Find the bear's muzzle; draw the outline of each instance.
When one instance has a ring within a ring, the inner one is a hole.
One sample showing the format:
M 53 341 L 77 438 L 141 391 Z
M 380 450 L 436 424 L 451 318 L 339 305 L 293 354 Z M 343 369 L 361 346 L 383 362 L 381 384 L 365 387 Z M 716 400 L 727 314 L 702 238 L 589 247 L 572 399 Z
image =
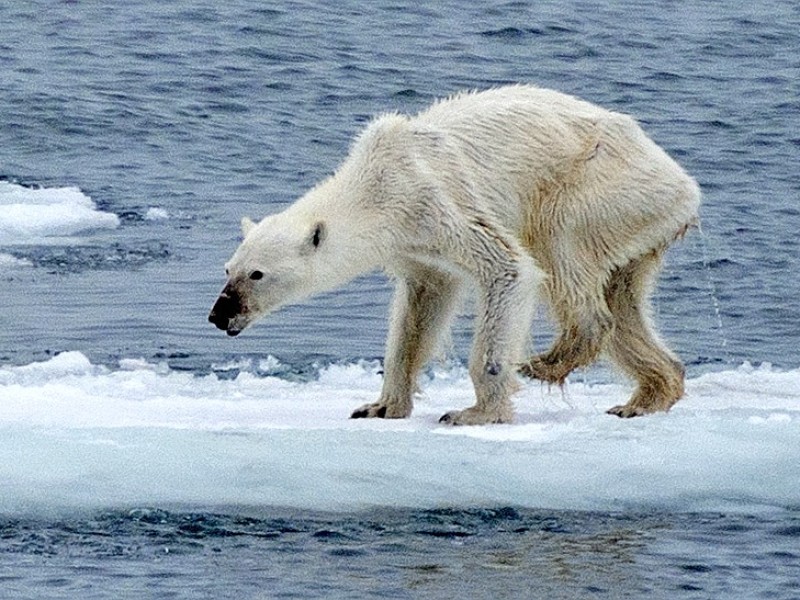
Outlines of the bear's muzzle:
M 241 332 L 241 328 L 231 326 L 242 311 L 241 298 L 238 292 L 228 283 L 220 294 L 211 311 L 207 319 L 218 328 L 225 331 L 231 336 L 236 336 Z

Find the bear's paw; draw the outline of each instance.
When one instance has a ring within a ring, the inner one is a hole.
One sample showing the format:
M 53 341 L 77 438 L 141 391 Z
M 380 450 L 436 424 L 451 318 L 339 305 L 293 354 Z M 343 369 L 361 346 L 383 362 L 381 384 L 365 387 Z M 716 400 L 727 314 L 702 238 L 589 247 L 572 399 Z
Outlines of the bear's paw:
M 513 412 L 510 405 L 494 410 L 485 410 L 475 406 L 459 411 L 451 411 L 442 416 L 439 420 L 440 423 L 456 426 L 467 425 L 502 424 L 513 422 Z
M 362 418 L 383 418 L 396 419 L 409 417 L 412 411 L 412 407 L 411 403 L 389 403 L 380 401 L 373 403 L 366 404 L 352 412 L 351 418 L 355 419 Z

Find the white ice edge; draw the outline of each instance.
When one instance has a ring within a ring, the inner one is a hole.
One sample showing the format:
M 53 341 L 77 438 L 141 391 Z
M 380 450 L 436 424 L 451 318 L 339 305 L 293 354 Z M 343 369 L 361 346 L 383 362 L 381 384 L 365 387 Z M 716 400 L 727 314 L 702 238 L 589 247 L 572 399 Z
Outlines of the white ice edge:
M 55 237 L 64 238 L 99 229 L 113 229 L 119 226 L 120 220 L 116 214 L 100 210 L 92 199 L 77 187 L 31 188 L 5 181 L 0 181 L 0 244 L 21 244 L 32 243 Z
M 688 379 L 686 398 L 669 413 L 625 421 L 604 414 L 605 408 L 626 400 L 628 385 L 571 383 L 564 392 L 531 383 L 516 397 L 517 419 L 514 425 L 454 428 L 442 426 L 436 421 L 443 412 L 472 403 L 472 390 L 467 375 L 458 368 L 425 380 L 412 417 L 406 420 L 349 420 L 350 410 L 377 397 L 382 380 L 373 365 L 328 366 L 316 381 L 300 383 L 242 373 L 233 380 L 196 376 L 129 359 L 115 370 L 93 365 L 81 353 L 69 352 L 42 363 L 0 369 L 0 512 L 36 511 L 48 508 L 92 508 L 169 503 L 204 505 L 274 505 L 323 510 L 347 510 L 373 506 L 409 507 L 499 505 L 586 510 L 755 510 L 800 506 L 800 370 L 784 371 L 747 366 Z

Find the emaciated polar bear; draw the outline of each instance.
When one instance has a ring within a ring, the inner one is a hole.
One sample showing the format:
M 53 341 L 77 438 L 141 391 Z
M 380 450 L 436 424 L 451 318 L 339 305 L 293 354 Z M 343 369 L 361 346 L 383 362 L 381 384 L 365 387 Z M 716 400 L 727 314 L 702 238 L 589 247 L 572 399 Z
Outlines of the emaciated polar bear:
M 698 222 L 699 190 L 697 184 L 628 117 L 554 91 L 519 85 L 454 96 L 413 117 L 392 114 L 376 118 L 357 139 L 340 169 L 282 212 L 256 223 L 243 218 L 244 240 L 226 266 L 228 280 L 208 319 L 234 336 L 258 318 L 280 306 L 335 287 L 377 267 L 397 279 L 385 359 L 383 388 L 378 401 L 356 409 L 352 417 L 402 418 L 411 415 L 417 377 L 444 335 L 465 284 L 477 290 L 476 323 L 469 370 L 477 398 L 474 407 L 446 413 L 440 421 L 453 424 L 507 423 L 513 418 L 510 396 L 518 386 L 517 373 L 561 385 L 571 371 L 594 361 L 602 350 L 639 385 L 628 403 L 607 411 L 625 418 L 668 409 L 684 394 L 684 367 L 656 336 L 649 315 L 648 297 L 666 247 Z M 524 360 L 536 297 L 547 300 L 560 328 L 558 337 L 549 352 Z

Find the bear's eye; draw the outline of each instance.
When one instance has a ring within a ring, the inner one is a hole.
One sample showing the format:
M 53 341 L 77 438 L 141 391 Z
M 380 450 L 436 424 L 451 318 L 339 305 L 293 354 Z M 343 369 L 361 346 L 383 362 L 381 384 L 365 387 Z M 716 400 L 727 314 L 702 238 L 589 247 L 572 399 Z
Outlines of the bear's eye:
M 258 280 L 262 279 L 264 275 L 263 272 L 262 272 L 258 270 L 254 270 L 250 275 L 250 279 L 253 280 Z

